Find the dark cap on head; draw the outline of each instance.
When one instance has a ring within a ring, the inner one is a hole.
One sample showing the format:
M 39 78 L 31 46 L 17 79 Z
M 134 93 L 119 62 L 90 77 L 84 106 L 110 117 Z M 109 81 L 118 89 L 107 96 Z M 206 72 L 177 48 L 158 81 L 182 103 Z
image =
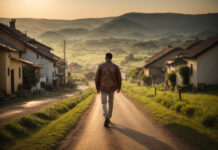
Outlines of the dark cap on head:
M 108 59 L 112 59 L 112 53 L 106 53 L 106 57 L 104 58 Z

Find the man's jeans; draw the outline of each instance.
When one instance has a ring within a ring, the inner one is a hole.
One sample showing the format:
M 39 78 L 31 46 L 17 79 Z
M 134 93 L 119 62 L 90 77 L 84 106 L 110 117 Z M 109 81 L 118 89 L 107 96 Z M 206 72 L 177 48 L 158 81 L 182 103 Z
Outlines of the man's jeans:
M 111 118 L 112 117 L 113 105 L 114 96 L 114 92 L 101 92 L 101 97 L 103 108 L 103 110 L 105 118 Z M 108 101 L 109 107 L 109 112 L 107 109 L 107 95 L 109 97 Z

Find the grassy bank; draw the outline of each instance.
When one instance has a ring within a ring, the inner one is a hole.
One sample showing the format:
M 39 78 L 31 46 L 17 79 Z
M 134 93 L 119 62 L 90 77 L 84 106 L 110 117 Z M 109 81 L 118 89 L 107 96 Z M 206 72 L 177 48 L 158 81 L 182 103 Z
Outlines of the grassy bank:
M 66 134 L 68 130 L 72 128 L 78 120 L 82 114 L 88 107 L 94 98 L 95 94 L 95 90 L 93 88 L 89 88 L 80 94 L 77 95 L 72 98 L 65 99 L 54 104 L 36 113 L 16 119 L 10 121 L 10 122 L 3 124 L 0 128 L 0 149 L 20 149 L 27 150 L 31 149 L 32 150 L 36 149 L 40 150 L 41 149 L 43 150 L 50 149 L 55 146 L 60 139 Z
M 126 82 L 123 87 L 123 91 L 131 98 L 137 101 L 154 116 L 154 118 L 174 133 L 174 134 L 188 142 L 203 150 L 213 150 L 217 149 L 218 143 L 218 97 L 218 92 L 214 92 L 214 90 L 198 93 L 186 92 L 182 94 L 182 99 L 180 102 L 178 98 L 178 93 L 170 91 L 157 91 L 156 97 L 154 94 L 154 88 L 140 87 L 134 84 L 131 84 Z

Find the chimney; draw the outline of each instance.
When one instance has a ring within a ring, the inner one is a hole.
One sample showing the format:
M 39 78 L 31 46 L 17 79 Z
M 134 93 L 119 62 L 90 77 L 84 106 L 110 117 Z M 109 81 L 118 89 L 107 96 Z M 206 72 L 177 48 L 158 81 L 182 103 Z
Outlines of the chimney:
M 10 28 L 15 29 L 15 24 L 16 20 L 14 19 L 13 18 L 10 22 Z

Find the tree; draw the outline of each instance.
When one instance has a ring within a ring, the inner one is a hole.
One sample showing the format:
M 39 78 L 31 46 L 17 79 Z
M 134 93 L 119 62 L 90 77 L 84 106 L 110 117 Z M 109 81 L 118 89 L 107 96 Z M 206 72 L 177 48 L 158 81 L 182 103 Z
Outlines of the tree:
M 39 79 L 39 77 L 36 73 L 35 69 L 33 67 L 27 66 L 23 66 L 23 85 L 24 89 L 30 90 L 30 89 L 38 83 Z

